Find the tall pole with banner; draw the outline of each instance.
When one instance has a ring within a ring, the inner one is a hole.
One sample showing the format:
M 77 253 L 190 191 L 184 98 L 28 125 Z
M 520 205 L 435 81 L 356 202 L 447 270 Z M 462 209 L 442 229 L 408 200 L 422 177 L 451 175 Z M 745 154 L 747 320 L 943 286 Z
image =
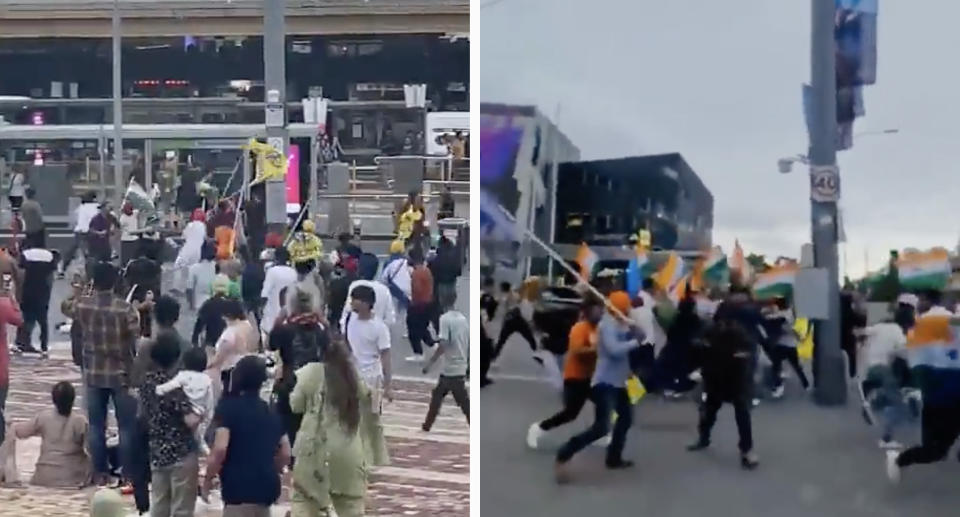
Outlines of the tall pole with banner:
M 827 271 L 827 319 L 815 323 L 815 400 L 822 405 L 843 405 L 846 401 L 846 371 L 841 345 L 840 303 L 838 280 L 839 271 L 838 256 L 838 204 L 840 192 L 840 179 L 836 159 L 837 115 L 836 51 L 834 36 L 836 0 L 812 0 L 811 84 L 812 102 L 811 140 L 810 144 L 811 218 L 815 266 Z
M 286 0 L 264 0 L 264 12 L 263 39 L 264 49 L 265 119 L 267 143 L 283 155 L 287 156 L 289 144 L 286 111 L 285 37 L 285 16 Z M 266 224 L 272 228 L 286 227 L 287 220 L 286 209 L 286 188 L 284 178 L 265 183 Z

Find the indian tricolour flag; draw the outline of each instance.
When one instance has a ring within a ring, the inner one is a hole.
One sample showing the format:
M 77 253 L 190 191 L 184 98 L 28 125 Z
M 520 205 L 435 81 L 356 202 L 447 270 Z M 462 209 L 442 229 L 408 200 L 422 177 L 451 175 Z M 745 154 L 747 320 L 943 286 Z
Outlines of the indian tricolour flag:
M 793 287 L 798 269 L 797 265 L 786 265 L 773 268 L 763 273 L 757 275 L 753 288 L 756 297 L 760 299 L 768 299 L 780 296 L 789 296 L 792 292 Z
M 654 277 L 654 279 L 660 288 L 666 290 L 669 294 L 676 286 L 684 277 L 686 273 L 683 261 L 676 253 L 671 252 L 666 262 Z
M 715 286 L 724 284 L 728 281 L 729 275 L 729 267 L 727 258 L 720 247 L 718 246 L 711 249 L 704 262 L 702 272 L 702 279 L 705 284 Z
M 951 274 L 951 268 L 948 250 L 941 248 L 936 248 L 926 252 L 905 252 L 900 255 L 898 262 L 899 279 L 902 287 L 909 290 L 926 289 L 943 289 L 948 282 Z
M 581 276 L 584 281 L 588 281 L 591 279 L 594 268 L 599 259 L 597 254 L 584 242 L 581 245 L 578 250 L 575 260 L 579 267 Z

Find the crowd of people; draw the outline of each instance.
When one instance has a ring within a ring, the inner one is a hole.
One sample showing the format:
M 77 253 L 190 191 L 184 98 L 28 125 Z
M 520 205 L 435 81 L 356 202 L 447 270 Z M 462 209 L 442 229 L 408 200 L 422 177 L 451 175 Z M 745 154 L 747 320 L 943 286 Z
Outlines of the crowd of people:
M 239 220 L 229 199 L 219 201 L 211 211 L 189 210 L 172 267 L 163 267 L 166 242 L 155 228 L 146 227 L 133 204 L 125 202 L 118 217 L 109 206 L 88 195 L 76 210 L 75 243 L 62 258 L 38 239 L 25 239 L 18 253 L 2 253 L 0 297 L 0 430 L 4 454 L 14 454 L 16 441 L 39 435 L 42 451 L 31 482 L 41 486 L 68 488 L 96 486 L 121 494 L 132 494 L 139 514 L 167 517 L 190 515 L 216 491 L 226 516 L 266 516 L 287 486 L 291 516 L 363 516 L 370 468 L 390 464 L 381 418 L 385 402 L 393 401 L 391 328 L 405 316 L 413 361 L 426 373 L 439 361 L 442 370 L 421 427 L 428 433 L 448 392 L 470 419 L 466 387 L 469 341 L 468 319 L 455 309 L 461 265 L 449 240 L 441 238 L 434 253 L 422 238 L 425 212 L 413 195 L 388 258 L 382 266 L 377 256 L 364 251 L 354 235 L 341 234 L 337 248 L 327 255 L 311 219 L 303 219 L 286 235 L 267 233 L 260 253 L 253 257 L 250 239 L 237 246 Z M 51 391 L 51 408 L 24 422 L 3 421 L 10 365 L 5 336 L 6 325 L 18 327 L 15 350 L 48 357 L 47 313 L 55 277 L 70 274 L 72 291 L 60 306 L 69 321 L 73 360 L 83 374 L 79 386 L 59 381 Z M 183 304 L 196 316 L 189 336 L 177 330 Z M 113 494 L 97 493 L 92 508 L 114 508 L 121 501 Z M 31 342 L 34 323 L 40 325 L 40 351 Z M 173 276 L 174 289 L 163 293 L 165 270 Z M 86 266 L 73 272 L 70 262 L 81 254 Z M 78 393 L 82 393 L 86 411 L 73 410 Z M 111 405 L 116 429 L 107 423 Z M 111 245 L 119 235 L 119 254 Z
M 492 385 L 489 372 L 513 333 L 524 338 L 540 365 L 549 365 L 548 352 L 556 356 L 562 378 L 562 408 L 550 417 L 530 425 L 526 442 L 535 449 L 546 433 L 575 421 L 589 400 L 595 407 L 594 424 L 565 443 L 556 454 L 556 476 L 561 483 L 570 479 L 569 459 L 591 443 L 607 447 L 606 466 L 612 470 L 633 466 L 622 454 L 627 433 L 633 422 L 633 406 L 643 393 L 661 395 L 669 399 L 692 398 L 699 408 L 698 434 L 687 450 L 698 451 L 708 448 L 718 412 L 725 403 L 733 406 L 743 469 L 753 470 L 760 464 L 754 446 L 751 412 L 762 396 L 775 400 L 786 396 L 784 363 L 789 364 L 801 388 L 807 393 L 813 388 L 798 351 L 801 343 L 811 339 L 812 326 L 800 327 L 788 296 L 759 300 L 734 275 L 728 288 L 704 293 L 689 291 L 675 301 L 650 277 L 637 293 L 628 293 L 606 282 L 597 282 L 590 288 L 581 283 L 575 288 L 582 300 L 578 317 L 560 328 L 548 325 L 565 319 L 553 313 L 541 318 L 543 285 L 538 278 L 529 278 L 516 291 L 506 282 L 497 292 L 493 278 L 485 278 L 481 298 L 481 387 Z M 955 366 L 957 342 L 951 326 L 956 314 L 945 308 L 940 291 L 927 290 L 917 294 L 905 293 L 892 305 L 889 319 L 868 326 L 866 311 L 855 291 L 841 292 L 841 345 L 847 361 L 850 384 L 860 393 L 864 420 L 877 428 L 878 446 L 888 454 L 887 475 L 896 482 L 903 467 L 942 460 L 960 433 L 960 377 Z M 908 449 L 896 440 L 898 431 L 909 419 L 920 419 L 922 444 Z M 631 382 L 644 392 L 631 394 Z M 497 333 L 492 322 L 502 321 Z M 565 344 L 556 348 L 557 335 Z

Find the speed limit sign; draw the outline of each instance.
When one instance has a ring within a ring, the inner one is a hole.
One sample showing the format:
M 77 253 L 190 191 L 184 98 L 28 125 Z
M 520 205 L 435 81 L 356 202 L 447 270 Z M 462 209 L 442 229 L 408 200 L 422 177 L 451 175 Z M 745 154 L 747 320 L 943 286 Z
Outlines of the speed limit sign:
M 811 200 L 818 202 L 837 202 L 839 199 L 840 187 L 840 180 L 837 166 L 814 166 L 811 170 Z

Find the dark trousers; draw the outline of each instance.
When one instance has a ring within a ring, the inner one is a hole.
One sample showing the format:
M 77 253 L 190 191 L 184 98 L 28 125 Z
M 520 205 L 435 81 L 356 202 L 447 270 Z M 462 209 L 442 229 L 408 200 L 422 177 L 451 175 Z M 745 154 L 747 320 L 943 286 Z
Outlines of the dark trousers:
M 147 513 L 150 508 L 149 485 L 151 477 L 150 457 L 147 424 L 139 417 L 136 422 L 135 441 L 131 458 L 131 473 L 126 476 L 133 486 L 133 492 L 136 508 L 140 513 Z
M 943 460 L 960 434 L 960 402 L 949 406 L 940 407 L 924 405 L 921 414 L 921 424 L 922 428 L 921 445 L 904 451 L 898 458 L 897 464 L 902 467 L 917 464 L 925 464 L 937 462 Z
M 611 443 L 607 449 L 606 460 L 607 465 L 613 465 L 622 461 L 622 454 L 627 433 L 632 424 L 633 417 L 632 410 L 626 388 L 613 386 L 605 384 L 597 384 L 592 390 L 595 407 L 595 421 L 589 429 L 571 438 L 557 453 L 557 463 L 567 463 L 574 455 L 594 442 L 607 435 L 610 430 L 612 414 L 616 412 L 617 418 L 613 431 Z
M 857 353 L 855 344 L 850 345 L 842 344 L 842 349 L 847 356 L 848 362 L 847 360 L 848 372 L 850 379 L 856 378 L 857 374 Z
M 5 386 L 0 386 L 0 444 L 5 440 L 6 423 L 5 416 L 5 408 L 9 387 L 4 385 Z
M 465 376 L 452 376 L 440 375 L 437 384 L 432 392 L 428 410 L 423 426 L 424 431 L 428 431 L 432 428 L 444 399 L 448 393 L 452 393 L 455 401 L 466 417 L 469 424 L 469 400 L 465 380 Z
M 69 267 L 78 251 L 86 252 L 88 233 L 74 232 L 74 238 L 63 257 L 62 270 L 66 271 Z
M 28 346 L 32 345 L 32 336 L 34 325 L 39 325 L 40 329 L 40 340 L 41 350 L 44 352 L 48 351 L 49 336 L 48 319 L 48 306 L 31 306 L 25 303 L 22 309 L 24 324 L 17 330 L 16 341 L 18 345 Z
M 422 355 L 423 351 L 423 344 L 429 344 L 433 342 L 428 329 L 431 320 L 433 309 L 431 305 L 411 305 L 408 309 L 406 318 L 409 338 L 414 354 Z
M 808 388 L 810 384 L 800 363 L 797 348 L 791 346 L 775 345 L 774 350 L 774 359 L 772 362 L 773 387 L 777 388 L 783 384 L 781 376 L 783 361 L 787 361 L 790 365 L 797 375 L 804 389 Z
M 541 429 L 547 431 L 568 423 L 574 421 L 579 415 L 591 395 L 590 379 L 565 379 L 563 387 L 563 407 L 561 411 L 543 421 L 539 424 Z
M 753 447 L 752 431 L 750 411 L 751 403 L 750 397 L 742 396 L 728 401 L 733 405 L 739 436 L 739 449 L 744 454 L 750 452 Z M 721 398 L 708 392 L 706 401 L 700 405 L 699 438 L 701 443 L 709 444 L 712 428 L 716 421 L 717 413 L 725 401 Z
M 520 333 L 527 341 L 532 351 L 536 351 L 536 341 L 529 323 L 523 318 L 517 309 L 508 313 L 505 317 L 495 349 L 494 358 L 499 356 L 507 340 L 511 337 L 513 333 Z
M 669 343 L 663 348 L 658 356 L 653 370 L 655 377 L 654 387 L 655 391 L 670 390 L 677 392 L 689 392 L 697 384 L 688 378 L 693 369 L 688 345 Z
M 480 367 L 481 383 L 483 384 L 489 381 L 488 373 L 494 354 L 494 344 L 492 340 L 481 331 Z
M 46 248 L 46 233 L 44 229 L 32 232 L 28 232 L 25 234 L 24 245 L 25 248 Z

